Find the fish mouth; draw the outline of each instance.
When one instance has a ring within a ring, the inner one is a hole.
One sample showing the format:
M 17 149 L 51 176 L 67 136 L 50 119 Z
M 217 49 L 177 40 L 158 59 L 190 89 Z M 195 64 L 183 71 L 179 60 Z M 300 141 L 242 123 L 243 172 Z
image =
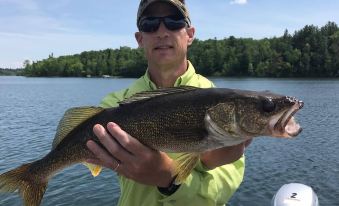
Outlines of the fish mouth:
M 291 138 L 297 136 L 302 130 L 301 126 L 297 123 L 294 117 L 295 114 L 303 107 L 304 103 L 301 101 L 297 101 L 291 108 L 279 114 L 274 118 L 270 121 L 269 126 L 271 128 L 269 128 L 272 134 L 270 135 L 277 137 Z

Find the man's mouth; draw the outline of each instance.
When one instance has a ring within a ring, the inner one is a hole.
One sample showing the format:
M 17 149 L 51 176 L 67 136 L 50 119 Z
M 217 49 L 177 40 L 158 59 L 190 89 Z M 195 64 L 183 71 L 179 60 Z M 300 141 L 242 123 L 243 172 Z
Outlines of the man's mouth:
M 174 47 L 170 45 L 159 45 L 157 46 L 153 49 L 158 50 L 172 49 Z

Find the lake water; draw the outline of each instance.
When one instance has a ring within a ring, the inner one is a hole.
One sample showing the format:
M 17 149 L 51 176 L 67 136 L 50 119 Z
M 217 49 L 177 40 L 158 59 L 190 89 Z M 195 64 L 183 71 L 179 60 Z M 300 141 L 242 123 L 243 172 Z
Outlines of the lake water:
M 246 173 L 243 183 L 228 205 L 233 206 L 269 206 L 272 197 L 283 184 L 297 182 L 312 186 L 318 196 L 321 206 L 332 206 L 339 205 L 339 80 L 255 79 L 214 78 L 213 80 L 218 87 L 236 88 L 254 90 L 270 90 L 275 92 L 297 97 L 305 102 L 305 106 L 296 116 L 304 130 L 296 139 L 288 140 L 263 137 L 256 139 L 246 151 Z M 65 110 L 73 106 L 97 105 L 105 94 L 127 87 L 135 79 L 51 78 L 0 77 L 0 174 L 24 163 L 39 159 L 45 155 L 50 149 L 57 125 Z M 75 165 L 59 173 L 50 181 L 42 203 L 43 206 L 75 206 L 88 205 L 93 206 L 116 205 L 119 195 L 119 187 L 114 173 L 106 169 L 100 176 L 93 178 L 85 167 L 81 165 Z M 23 205 L 17 194 L 0 194 L 0 206 Z

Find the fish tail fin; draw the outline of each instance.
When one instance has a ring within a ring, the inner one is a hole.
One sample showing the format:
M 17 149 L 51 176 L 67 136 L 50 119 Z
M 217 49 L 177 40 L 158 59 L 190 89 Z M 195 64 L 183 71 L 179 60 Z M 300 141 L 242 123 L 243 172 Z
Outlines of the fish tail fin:
M 189 175 L 194 168 L 198 162 L 200 157 L 199 153 L 184 153 L 184 154 L 178 157 L 175 161 L 175 173 L 177 176 L 175 180 L 175 184 L 179 184 L 183 182 Z
M 0 192 L 14 192 L 18 191 L 23 199 L 25 206 L 39 206 L 44 194 L 47 187 L 48 181 L 43 181 L 43 178 L 39 177 L 35 177 L 30 171 L 32 163 L 28 163 L 30 164 L 25 164 L 15 169 L 9 171 L 0 175 Z

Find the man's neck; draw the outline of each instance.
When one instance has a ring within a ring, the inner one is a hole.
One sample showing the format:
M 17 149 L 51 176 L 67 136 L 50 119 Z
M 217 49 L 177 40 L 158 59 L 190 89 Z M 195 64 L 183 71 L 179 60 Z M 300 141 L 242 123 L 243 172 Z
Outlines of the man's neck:
M 188 61 L 186 60 L 181 63 L 182 64 L 170 65 L 155 65 L 149 64 L 148 67 L 148 73 L 149 71 L 150 78 L 155 84 L 158 88 L 170 87 L 174 86 L 175 83 L 178 78 L 179 77 L 185 73 L 188 67 Z

